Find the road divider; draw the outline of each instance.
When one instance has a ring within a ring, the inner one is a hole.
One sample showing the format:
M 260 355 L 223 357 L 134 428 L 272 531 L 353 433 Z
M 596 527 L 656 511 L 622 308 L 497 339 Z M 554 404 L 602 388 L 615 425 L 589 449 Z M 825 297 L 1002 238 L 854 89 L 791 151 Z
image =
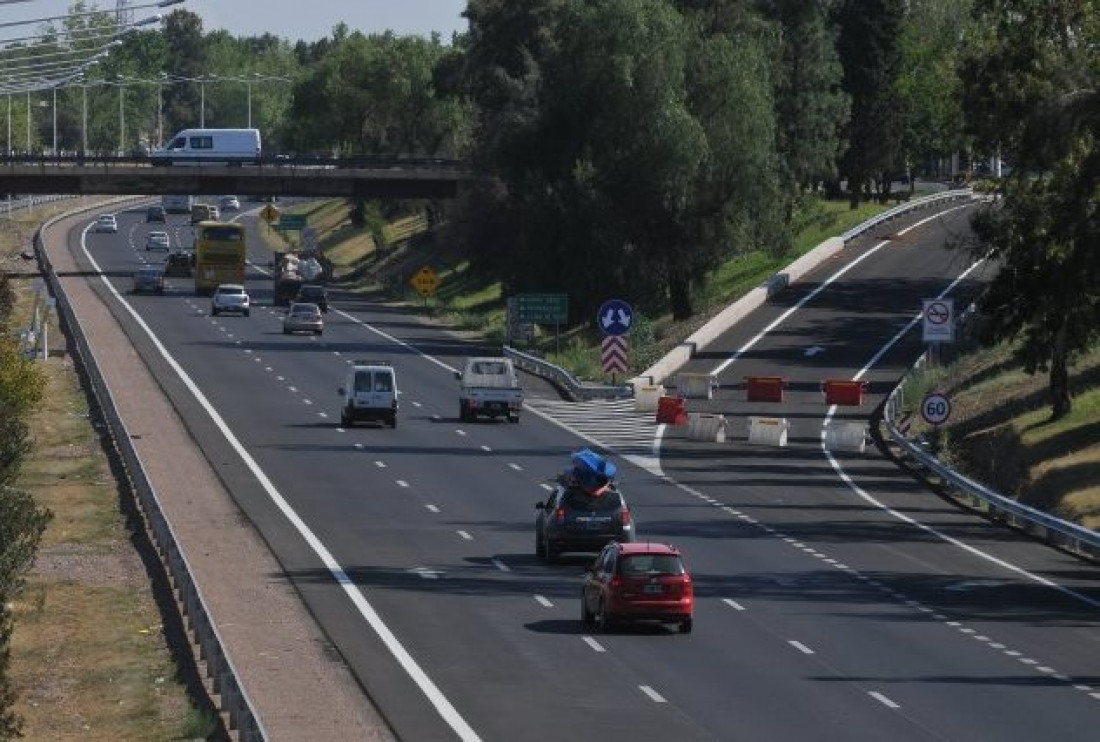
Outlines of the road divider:
M 748 443 L 752 444 L 785 447 L 788 441 L 789 421 L 785 418 L 749 416 L 749 424 Z
M 751 377 L 745 377 L 747 402 L 769 402 L 782 403 L 784 399 L 784 392 L 788 385 L 786 379 L 776 376 L 755 376 Z
M 689 413 L 688 418 L 687 437 L 692 440 L 722 443 L 726 441 L 726 418 L 720 414 L 698 413 Z
M 685 398 L 698 399 L 712 399 L 714 393 L 718 386 L 717 377 L 711 374 L 682 372 L 676 375 L 676 388 L 679 395 Z
M 859 422 L 845 422 L 832 420 L 823 428 L 824 444 L 828 449 L 833 450 L 853 451 L 862 453 L 866 445 L 868 428 L 866 424 Z

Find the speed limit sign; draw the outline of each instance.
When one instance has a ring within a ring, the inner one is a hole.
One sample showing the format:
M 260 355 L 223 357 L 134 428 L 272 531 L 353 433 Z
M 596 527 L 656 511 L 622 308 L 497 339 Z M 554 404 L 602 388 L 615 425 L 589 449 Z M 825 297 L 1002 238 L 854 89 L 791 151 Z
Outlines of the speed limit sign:
M 926 422 L 933 425 L 938 425 L 943 423 L 949 418 L 951 411 L 951 403 L 947 396 L 939 393 L 930 393 L 923 398 L 921 405 L 921 415 Z

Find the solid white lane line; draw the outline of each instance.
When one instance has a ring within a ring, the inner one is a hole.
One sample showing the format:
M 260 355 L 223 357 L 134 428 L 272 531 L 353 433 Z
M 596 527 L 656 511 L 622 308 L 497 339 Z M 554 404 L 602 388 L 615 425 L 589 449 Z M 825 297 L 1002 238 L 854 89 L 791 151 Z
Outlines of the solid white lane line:
M 425 506 L 427 510 L 428 510 L 433 513 L 439 513 L 440 509 L 436 506 L 432 504 L 426 504 Z
M 745 607 L 735 601 L 731 599 L 723 599 L 723 602 L 735 610 L 740 611 L 746 611 Z
M 467 532 L 463 530 L 456 531 L 463 540 L 472 541 L 474 537 Z
M 888 707 L 894 709 L 900 708 L 900 704 L 898 704 L 879 692 L 870 690 L 869 695 Z
M 500 560 L 496 558 L 492 559 L 492 564 L 499 570 L 503 572 L 509 572 L 512 570 Z
M 647 685 L 640 685 L 639 689 L 653 701 L 657 703 L 666 703 L 667 701 L 651 687 Z
M 553 607 L 553 603 L 542 595 L 535 595 L 534 598 L 539 604 L 545 607 Z
M 789 640 L 788 643 L 793 647 L 799 651 L 805 654 L 810 655 L 814 654 L 814 651 L 801 642 L 794 640 Z
M 583 641 L 591 647 L 595 651 L 599 653 L 606 652 L 606 649 L 601 645 L 593 638 L 589 636 L 583 636 Z
M 105 286 L 142 329 L 159 353 L 181 380 L 221 432 L 231 447 L 260 483 L 270 499 L 298 532 L 321 561 L 362 617 L 429 701 L 440 716 L 463 742 L 475 742 L 481 740 L 478 735 L 409 652 L 377 612 L 360 588 L 322 542 L 276 488 L 267 475 L 247 450 L 199 387 L 167 349 L 141 316 L 110 282 L 86 247 L 86 229 L 81 236 L 81 249 Z

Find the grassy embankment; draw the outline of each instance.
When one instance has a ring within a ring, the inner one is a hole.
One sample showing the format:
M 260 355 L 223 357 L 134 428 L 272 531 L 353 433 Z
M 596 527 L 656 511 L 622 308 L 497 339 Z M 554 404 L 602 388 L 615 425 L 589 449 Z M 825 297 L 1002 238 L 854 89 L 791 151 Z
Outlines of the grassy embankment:
M 1070 372 L 1075 397 L 1071 414 L 1056 422 L 1051 420 L 1047 394 L 1048 376 L 1041 372 L 1031 377 L 1011 357 L 1011 345 L 1004 344 L 992 349 L 970 348 L 952 363 L 923 372 L 905 387 L 905 399 L 915 403 L 928 391 L 936 389 L 947 393 L 952 400 L 951 420 L 936 432 L 915 416 L 913 434 L 922 432 L 932 437 L 942 460 L 995 490 L 1031 506 L 1093 529 L 1100 527 L 1100 345 L 1079 359 Z
M 17 710 L 24 720 L 27 738 L 163 740 L 202 737 L 214 729 L 214 721 L 195 709 L 179 677 L 162 631 L 160 615 L 146 574 L 120 508 L 121 485 L 115 479 L 89 415 L 88 403 L 69 357 L 58 351 L 63 341 L 54 315 L 51 319 L 51 359 L 40 365 L 47 377 L 46 398 L 32 423 L 34 448 L 23 467 L 20 485 L 54 513 L 25 591 L 16 605 L 16 627 L 13 639 L 12 674 L 20 695 Z M 13 277 L 17 292 L 16 325 L 26 327 L 31 312 L 35 263 L 19 258 L 18 253 L 29 246 L 35 227 L 50 215 L 40 207 L 33 215 L 16 211 L 12 220 L 0 219 L 0 265 Z
M 337 279 L 355 291 L 383 291 L 394 300 L 422 306 L 426 312 L 459 329 L 477 330 L 492 340 L 503 340 L 505 303 L 500 284 L 472 272 L 468 257 L 448 245 L 444 229 L 436 238 L 412 239 L 425 233 L 428 223 L 420 216 L 360 229 L 350 227 L 347 204 L 339 200 L 306 203 L 288 207 L 287 213 L 305 214 L 310 225 L 318 231 L 320 247 L 334 264 Z M 846 201 L 822 201 L 807 215 L 790 251 L 779 257 L 756 251 L 720 265 L 697 290 L 698 314 L 690 320 L 674 323 L 670 315 L 640 319 L 631 335 L 632 370 L 641 371 L 729 304 L 814 247 L 890 207 L 866 203 L 853 212 Z M 599 337 L 593 327 L 581 327 L 562 334 L 559 352 L 554 352 L 553 337 L 543 333 L 536 342 L 541 353 L 583 379 L 604 381 L 600 366 Z M 430 266 L 443 280 L 436 295 L 424 301 L 407 282 L 424 265 Z M 285 250 L 292 244 L 274 230 L 264 228 L 264 237 L 274 249 Z

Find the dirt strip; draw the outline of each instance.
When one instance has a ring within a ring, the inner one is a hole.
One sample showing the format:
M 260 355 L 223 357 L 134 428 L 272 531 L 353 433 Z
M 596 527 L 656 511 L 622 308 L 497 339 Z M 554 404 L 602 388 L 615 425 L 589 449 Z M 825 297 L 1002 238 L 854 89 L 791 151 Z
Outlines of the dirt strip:
M 310 615 L 267 546 L 230 497 L 150 371 L 89 283 L 100 279 L 82 277 L 66 243 L 70 229 L 87 221 L 87 215 L 61 220 L 44 235 L 44 245 L 58 275 L 64 288 L 135 446 L 188 559 L 229 656 L 271 740 L 341 739 L 392 740 L 394 736 Z

